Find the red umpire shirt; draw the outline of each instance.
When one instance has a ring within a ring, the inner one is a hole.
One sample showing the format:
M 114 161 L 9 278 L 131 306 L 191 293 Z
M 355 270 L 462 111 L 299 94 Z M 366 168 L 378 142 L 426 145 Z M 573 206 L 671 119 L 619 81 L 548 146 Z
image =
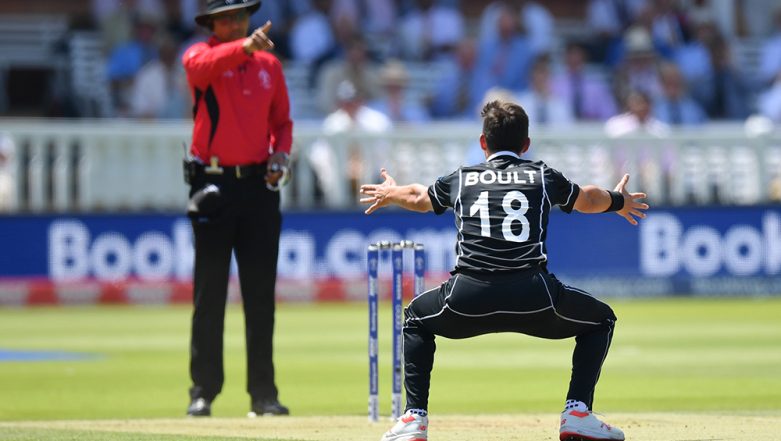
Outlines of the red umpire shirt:
M 292 142 L 292 122 L 290 118 L 288 94 L 280 61 L 276 57 L 265 51 L 256 51 L 247 56 L 242 46 L 244 39 L 222 43 L 212 36 L 208 41 L 194 44 L 184 54 L 183 63 L 193 95 L 194 126 L 191 153 L 207 165 L 212 157 L 217 157 L 220 165 L 230 166 L 265 163 L 272 153 L 281 151 L 289 154 Z

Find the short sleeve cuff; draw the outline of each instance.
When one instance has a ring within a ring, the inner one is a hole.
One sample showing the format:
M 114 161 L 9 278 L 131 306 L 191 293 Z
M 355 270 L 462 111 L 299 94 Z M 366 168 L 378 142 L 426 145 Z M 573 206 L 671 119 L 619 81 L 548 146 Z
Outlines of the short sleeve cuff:
M 440 215 L 444 213 L 448 208 L 442 205 L 441 205 L 437 197 L 436 192 L 433 185 L 429 187 L 427 192 L 432 205 L 433 210 L 435 214 Z
M 559 208 L 566 213 L 570 213 L 573 211 L 575 203 L 578 197 L 580 190 L 579 186 L 575 184 L 572 184 L 572 191 L 566 203 Z

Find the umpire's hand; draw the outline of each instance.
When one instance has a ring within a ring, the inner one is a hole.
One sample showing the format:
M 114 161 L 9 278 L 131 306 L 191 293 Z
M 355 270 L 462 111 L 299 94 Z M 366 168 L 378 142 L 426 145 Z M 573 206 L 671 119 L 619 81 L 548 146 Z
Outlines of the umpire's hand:
M 254 30 L 252 34 L 244 40 L 243 45 L 244 50 L 248 55 L 259 50 L 269 50 L 274 48 L 274 43 L 267 35 L 272 25 L 271 21 L 267 21 L 263 26 Z
M 268 159 L 265 179 L 268 186 L 275 187 L 279 187 L 280 184 L 284 184 L 284 182 L 280 182 L 287 172 L 289 155 L 284 152 L 276 152 Z

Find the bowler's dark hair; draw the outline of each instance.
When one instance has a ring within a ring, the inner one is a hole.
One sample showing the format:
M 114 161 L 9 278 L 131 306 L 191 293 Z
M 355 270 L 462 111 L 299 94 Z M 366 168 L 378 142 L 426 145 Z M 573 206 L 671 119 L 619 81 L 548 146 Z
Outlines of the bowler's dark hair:
M 495 101 L 491 101 L 484 106 L 481 112 L 483 120 L 483 133 L 486 139 L 489 152 L 495 152 L 505 150 L 514 152 L 520 154 L 524 144 L 528 136 L 529 118 L 524 109 L 519 105 L 509 102 Z

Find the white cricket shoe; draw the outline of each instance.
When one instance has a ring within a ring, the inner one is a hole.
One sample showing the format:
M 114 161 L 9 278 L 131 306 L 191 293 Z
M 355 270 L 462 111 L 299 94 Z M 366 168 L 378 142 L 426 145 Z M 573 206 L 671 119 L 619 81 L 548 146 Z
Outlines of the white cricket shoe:
M 387 432 L 382 436 L 381 441 L 427 441 L 428 417 L 416 414 L 407 412 L 400 417 L 395 425 Z
M 565 410 L 561 415 L 560 441 L 621 441 L 625 440 L 624 434 L 620 429 L 611 426 L 601 421 L 589 410 L 583 411 L 575 409 Z

